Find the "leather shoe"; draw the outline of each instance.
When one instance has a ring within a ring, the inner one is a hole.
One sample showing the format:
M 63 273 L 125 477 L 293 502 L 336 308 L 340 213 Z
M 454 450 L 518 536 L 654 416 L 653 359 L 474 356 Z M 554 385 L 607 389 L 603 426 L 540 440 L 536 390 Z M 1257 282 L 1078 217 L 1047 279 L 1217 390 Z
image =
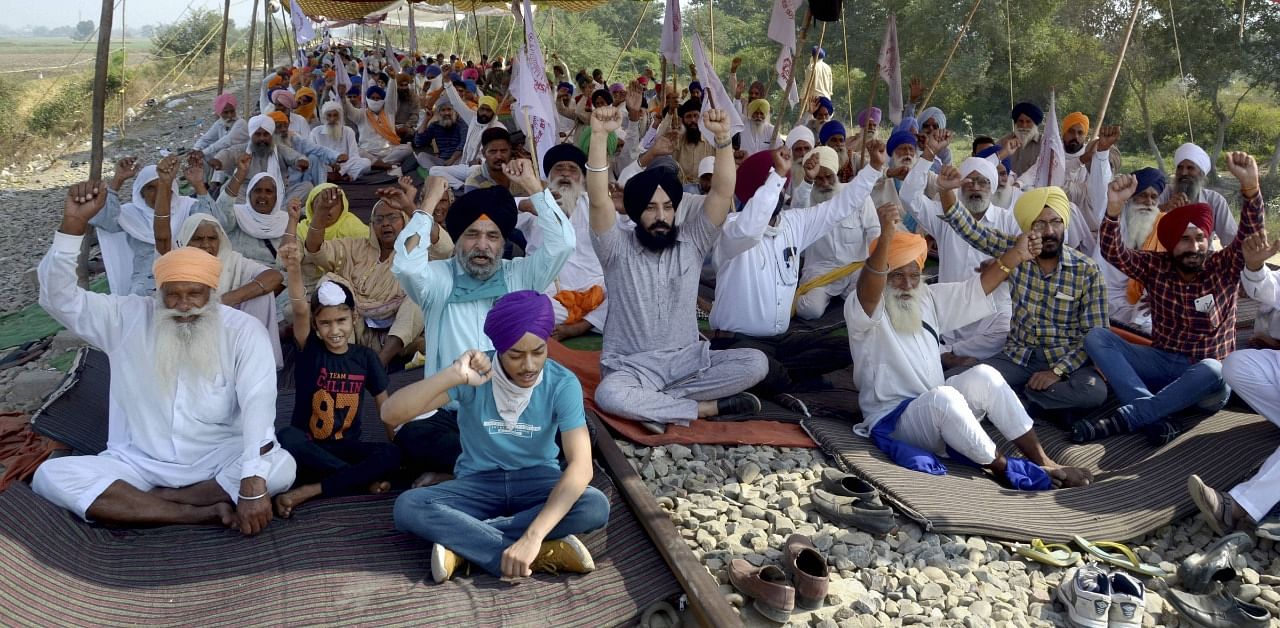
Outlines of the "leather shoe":
M 1205 628 L 1267 628 L 1271 622 L 1270 613 L 1261 606 L 1244 602 L 1232 596 L 1220 585 L 1214 594 L 1197 595 L 1171 589 L 1168 592 L 1168 598 L 1181 615 L 1195 625 Z
M 816 610 L 824 604 L 829 582 L 829 570 L 826 560 L 817 550 L 807 536 L 797 533 L 790 536 L 783 547 L 782 568 L 790 576 L 795 589 L 796 605 L 807 610 Z
M 731 585 L 743 594 L 753 598 L 753 606 L 760 614 L 773 621 L 786 624 L 795 606 L 795 589 L 788 582 L 787 576 L 779 567 L 772 565 L 757 567 L 742 559 L 732 559 L 729 565 L 729 574 Z
M 877 505 L 881 504 L 877 490 L 867 482 L 851 474 L 844 473 L 836 469 L 828 468 L 821 471 L 821 483 L 822 489 L 834 495 L 858 498 Z
M 814 507 L 827 519 L 845 526 L 852 526 L 876 534 L 888 533 L 897 527 L 892 509 L 854 497 L 840 496 L 815 487 L 811 493 L 811 501 Z
M 1234 558 L 1238 553 L 1251 551 L 1254 543 L 1246 533 L 1238 532 L 1221 538 L 1204 551 L 1186 558 L 1179 566 L 1178 575 L 1182 587 L 1192 594 L 1203 594 L 1212 592 L 1217 582 L 1226 582 L 1235 578 Z

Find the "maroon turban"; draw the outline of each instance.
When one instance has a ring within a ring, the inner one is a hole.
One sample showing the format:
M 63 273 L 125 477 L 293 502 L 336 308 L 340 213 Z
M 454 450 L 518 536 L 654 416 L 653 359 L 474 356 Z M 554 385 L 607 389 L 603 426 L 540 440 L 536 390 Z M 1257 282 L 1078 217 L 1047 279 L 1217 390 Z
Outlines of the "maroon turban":
M 740 203 L 747 203 L 768 178 L 768 174 L 774 168 L 772 155 L 771 151 L 766 150 L 754 154 L 746 158 L 738 169 L 735 188 L 735 195 Z
M 1172 252 L 1175 246 L 1184 234 L 1188 225 L 1193 225 L 1199 228 L 1208 236 L 1213 233 L 1214 227 L 1212 208 L 1206 203 L 1196 203 L 1177 208 L 1164 215 L 1157 224 L 1157 239 L 1166 251 Z
M 498 299 L 487 314 L 483 330 L 492 342 L 498 354 L 504 353 L 516 344 L 528 332 L 544 340 L 551 336 L 555 323 L 554 311 L 549 297 L 542 293 L 530 290 L 510 292 Z

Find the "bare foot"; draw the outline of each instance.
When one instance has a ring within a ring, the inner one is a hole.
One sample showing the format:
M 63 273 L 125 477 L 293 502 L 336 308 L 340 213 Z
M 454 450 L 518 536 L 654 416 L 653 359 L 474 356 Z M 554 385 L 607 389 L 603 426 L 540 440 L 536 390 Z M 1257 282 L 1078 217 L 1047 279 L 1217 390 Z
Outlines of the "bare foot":
M 1064 488 L 1086 486 L 1092 483 L 1093 479 L 1091 472 L 1086 469 L 1077 467 L 1057 466 L 1043 466 L 1044 468 L 1056 484 Z
M 219 523 L 227 528 L 238 529 L 238 523 L 235 514 L 234 509 L 230 503 L 222 502 L 213 505 L 209 507 L 214 514 L 211 520 L 212 523 Z
M 413 483 L 412 488 L 420 488 L 430 486 L 454 479 L 453 475 L 448 473 L 428 471 L 420 475 Z
M 380 494 L 385 493 L 390 490 L 390 483 L 386 481 L 377 481 L 369 484 L 369 494 Z
M 321 485 L 317 483 L 304 485 L 296 487 L 277 496 L 273 501 L 277 516 L 287 519 L 291 516 L 294 508 L 304 503 L 308 500 L 319 495 L 321 491 Z

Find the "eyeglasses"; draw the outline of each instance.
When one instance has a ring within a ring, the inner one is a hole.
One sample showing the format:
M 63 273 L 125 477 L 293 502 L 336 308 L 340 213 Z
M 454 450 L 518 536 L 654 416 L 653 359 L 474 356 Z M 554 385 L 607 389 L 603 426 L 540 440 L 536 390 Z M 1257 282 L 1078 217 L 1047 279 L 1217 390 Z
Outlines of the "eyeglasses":
M 990 188 L 991 182 L 984 177 L 978 176 L 970 176 L 963 180 L 963 184 L 979 189 Z
M 1038 220 L 1031 223 L 1032 230 L 1041 231 L 1051 228 L 1061 228 L 1065 226 L 1065 221 L 1060 218 L 1056 218 L 1049 220 Z
M 371 223 L 375 225 L 391 223 L 402 222 L 404 217 L 400 214 L 396 213 L 397 214 L 385 214 L 372 216 Z

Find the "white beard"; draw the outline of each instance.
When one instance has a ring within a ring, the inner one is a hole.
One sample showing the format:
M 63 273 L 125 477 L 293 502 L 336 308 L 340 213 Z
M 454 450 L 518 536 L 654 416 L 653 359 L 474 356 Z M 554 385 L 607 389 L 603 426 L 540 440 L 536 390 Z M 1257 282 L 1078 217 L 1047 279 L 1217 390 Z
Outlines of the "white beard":
M 842 183 L 837 181 L 830 190 L 823 190 L 816 187 L 811 191 L 810 198 L 810 207 L 815 206 L 819 204 L 830 200 L 840 193 Z
M 1125 243 L 1130 249 L 1139 250 L 1149 236 L 1159 216 L 1158 208 L 1133 205 L 1130 205 L 1126 212 L 1126 226 Z
M 762 138 L 764 135 L 766 121 L 760 121 L 750 120 L 750 124 L 752 132 L 752 136 L 756 138 Z
M 896 157 L 892 158 L 894 168 L 895 167 L 904 167 L 909 168 L 914 165 L 916 158 L 915 156 L 905 156 L 901 157 Z
M 581 182 L 575 182 L 569 181 L 553 183 L 551 187 L 553 191 L 560 194 L 559 205 L 566 215 L 571 217 L 577 206 L 579 200 L 585 192 L 585 185 Z
M 326 123 L 325 130 L 326 135 L 333 141 L 341 141 L 343 136 L 343 125 L 340 123 L 330 124 Z
M 1030 143 L 1036 141 L 1039 137 L 1039 128 L 1035 126 L 1028 129 L 1015 129 L 1015 134 L 1024 148 Z
M 885 311 L 893 328 L 900 333 L 910 335 L 917 333 L 923 329 L 923 323 L 921 305 L 921 298 L 928 287 L 922 280 L 914 290 L 905 291 L 886 285 L 885 296 Z M 902 299 L 898 297 L 904 294 L 912 295 L 910 299 Z
M 975 216 L 981 216 L 988 210 L 991 205 L 991 201 L 986 198 L 972 198 L 968 195 L 962 195 L 958 198 L 961 206 Z
M 206 306 L 183 313 L 163 306 L 157 293 L 157 301 L 152 329 L 155 355 L 154 359 L 156 380 L 160 390 L 167 394 L 172 394 L 180 374 L 202 380 L 212 381 L 221 369 L 220 355 L 221 324 L 219 310 L 218 295 L 211 293 L 209 302 Z M 198 315 L 197 319 L 187 323 L 177 322 L 176 317 Z

